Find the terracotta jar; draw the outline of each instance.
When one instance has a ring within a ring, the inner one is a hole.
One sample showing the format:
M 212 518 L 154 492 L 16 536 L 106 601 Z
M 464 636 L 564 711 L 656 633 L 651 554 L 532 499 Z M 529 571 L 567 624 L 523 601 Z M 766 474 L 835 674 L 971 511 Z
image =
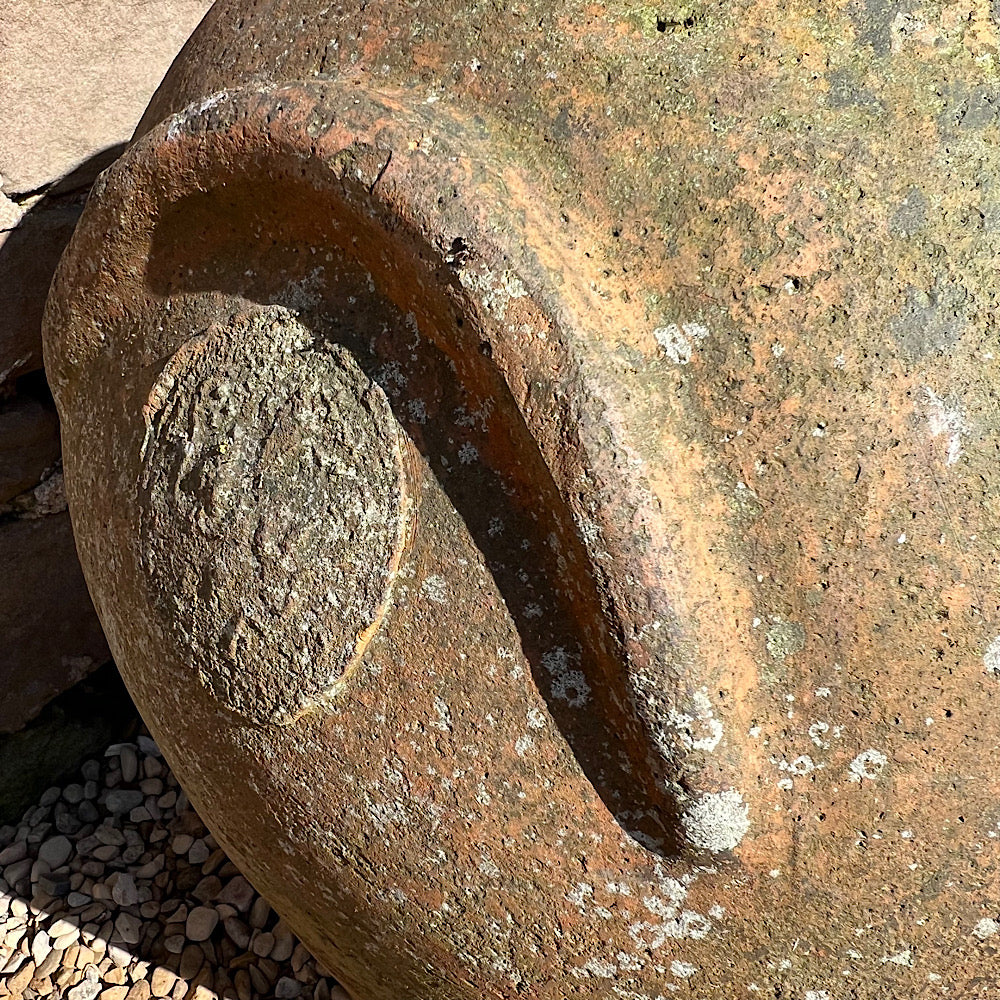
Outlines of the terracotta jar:
M 116 658 L 142 712 L 205 820 L 253 881 L 359 1000 L 763 996 L 824 1000 L 946 993 L 963 997 L 997 984 L 1000 688 L 997 275 L 1000 246 L 998 26 L 987 3 L 846 2 L 518 3 L 219 0 L 167 75 L 128 151 L 99 181 L 54 284 L 47 311 L 47 368 L 63 418 L 66 479 L 83 565 Z

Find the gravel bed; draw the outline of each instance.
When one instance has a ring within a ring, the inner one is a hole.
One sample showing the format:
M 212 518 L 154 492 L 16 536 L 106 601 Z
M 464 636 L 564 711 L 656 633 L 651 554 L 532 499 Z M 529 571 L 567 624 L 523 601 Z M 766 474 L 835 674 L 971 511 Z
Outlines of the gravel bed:
M 86 760 L 74 782 L 48 789 L 17 825 L 0 827 L 0 997 L 82 1000 L 147 1000 L 151 997 L 179 1000 L 263 1000 L 350 1000 L 347 994 L 323 969 L 225 855 L 191 807 L 152 739 L 141 734 L 135 742 L 109 746 L 102 760 Z

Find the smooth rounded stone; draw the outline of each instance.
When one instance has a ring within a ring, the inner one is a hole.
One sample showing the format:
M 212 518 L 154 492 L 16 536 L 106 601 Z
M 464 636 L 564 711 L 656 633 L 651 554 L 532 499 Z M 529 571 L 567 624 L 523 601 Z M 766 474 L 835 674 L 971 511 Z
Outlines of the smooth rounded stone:
M 18 971 L 21 967 L 30 957 L 29 953 L 25 950 L 18 950 L 7 956 L 0 968 L 0 972 L 7 976 L 11 976 Z
M 269 958 L 274 947 L 275 941 L 273 934 L 262 931 L 253 935 L 250 944 L 250 950 L 255 954 L 263 958 Z
M 295 940 L 290 930 L 286 927 L 279 925 L 273 930 L 274 944 L 270 953 L 270 957 L 277 962 L 283 962 L 290 959 L 295 948 Z
M 112 899 L 121 906 L 127 907 L 134 905 L 138 902 L 138 893 L 133 875 L 127 872 L 114 873 L 109 879 L 107 883 L 111 888 Z
M 71 883 L 68 871 L 62 869 L 59 873 L 43 874 L 38 877 L 38 890 L 53 899 L 64 897 L 70 892 Z
M 78 891 L 72 891 L 67 895 L 66 900 L 68 905 L 73 908 L 83 907 L 88 905 L 92 900 L 92 896 L 84 892 Z
M 47 977 L 54 973 L 58 968 L 63 956 L 63 950 L 56 948 L 53 943 L 53 946 L 46 957 L 37 965 L 35 977 Z
M 202 879 L 192 891 L 191 895 L 200 901 L 206 903 L 218 896 L 222 888 L 222 882 L 216 875 L 208 875 Z
M 140 791 L 133 789 L 116 789 L 108 792 L 105 802 L 107 810 L 115 815 L 123 815 L 142 804 L 144 797 Z
M 282 976 L 276 983 L 274 989 L 274 997 L 278 1000 L 293 1000 L 301 995 L 304 986 L 296 980 L 286 976 Z
M 79 939 L 79 929 L 74 929 L 66 932 L 57 937 L 53 938 L 53 949 L 56 950 L 64 951 L 73 945 Z
M 92 852 L 92 856 L 97 860 L 101 862 L 107 862 L 119 856 L 121 850 L 119 846 L 112 844 L 105 844 L 95 848 Z
M 189 944 L 183 949 L 179 966 L 179 972 L 181 979 L 191 980 L 199 971 L 203 967 L 205 958 L 204 953 L 198 945 L 194 944 Z
M 256 929 L 263 929 L 267 922 L 271 914 L 271 907 L 265 898 L 259 895 L 254 901 L 250 913 L 249 922 L 251 926 Z
M 253 984 L 249 973 L 245 967 L 241 967 L 236 970 L 233 975 L 233 981 L 239 1000 L 249 1000 L 253 993 Z
M 162 758 L 162 754 L 160 749 L 156 742 L 149 736 L 145 734 L 140 734 L 137 738 L 138 749 L 144 754 L 157 758 Z
M 158 998 L 164 998 L 169 996 L 178 978 L 175 973 L 166 968 L 158 965 L 153 971 L 149 981 L 152 995 Z
M 83 785 L 76 783 L 71 783 L 62 790 L 62 797 L 68 804 L 80 804 L 84 799 L 84 790 Z
M 119 829 L 106 822 L 95 829 L 94 835 L 100 843 L 113 846 L 122 846 L 127 842 L 125 834 Z
M 107 949 L 107 954 L 115 966 L 123 969 L 130 965 L 133 959 L 129 949 L 116 943 L 109 943 Z
M 242 949 L 248 948 L 250 943 L 251 935 L 249 928 L 241 921 L 237 918 L 233 917 L 224 921 L 224 928 L 226 933 L 236 946 Z
M 47 929 L 49 935 L 54 941 L 68 934 L 72 933 L 75 937 L 79 935 L 79 925 L 74 921 L 65 917 L 60 917 L 53 921 Z
M 169 953 L 178 955 L 182 953 L 187 943 L 186 937 L 182 934 L 177 934 L 168 936 L 164 940 L 164 946 Z
M 154 778 L 146 778 L 140 782 L 139 787 L 144 796 L 151 796 L 158 797 L 163 794 L 164 786 L 160 778 L 156 777 Z
M 162 871 L 166 860 L 162 854 L 158 853 L 152 858 L 134 871 L 135 878 L 146 880 L 153 878 Z
M 99 797 L 100 791 L 100 787 L 96 781 L 92 780 L 88 780 L 84 786 L 84 795 L 86 800 L 95 800 Z
M 103 974 L 103 980 L 106 985 L 120 985 L 125 982 L 126 972 L 120 967 L 109 968 L 105 962 L 101 967 Z
M 101 985 L 99 981 L 86 978 L 69 990 L 66 995 L 68 1000 L 95 1000 L 101 991 Z
M 19 996 L 35 975 L 35 962 L 28 962 L 19 969 L 8 981 L 6 985 L 10 993 L 14 996 Z
M 153 818 L 148 808 L 143 804 L 136 807 L 129 812 L 129 818 L 132 823 L 140 823 L 148 821 Z
M 129 989 L 128 985 L 114 985 L 103 989 L 99 996 L 99 1000 L 125 1000 Z
M 157 800 L 157 804 L 160 809 L 165 810 L 173 809 L 177 801 L 177 793 L 175 789 L 170 789 L 160 796 Z
M 136 844 L 125 848 L 121 855 L 122 861 L 126 864 L 132 864 L 138 860 L 145 852 L 145 845 L 141 844 Z
M 130 784 L 136 780 L 138 773 L 138 759 L 135 751 L 131 746 L 123 745 L 119 757 L 122 779 L 126 783 Z
M 5 868 L 10 865 L 25 859 L 27 855 L 27 846 L 26 842 L 22 840 L 18 840 L 5 847 L 0 853 L 0 867 Z
M 85 781 L 97 781 L 101 773 L 101 765 L 96 759 L 89 759 L 81 765 L 81 774 Z
M 134 981 L 127 994 L 126 1000 L 149 1000 L 152 993 L 151 985 L 149 981 L 143 977 Z
M 217 896 L 217 902 L 233 905 L 240 913 L 246 913 L 251 907 L 257 897 L 256 891 L 243 875 L 236 875 L 227 882 Z
M 115 927 L 122 939 L 127 944 L 137 944 L 141 938 L 142 926 L 141 921 L 131 913 L 124 912 L 119 914 L 115 922 Z
M 251 965 L 248 969 L 253 986 L 256 991 L 265 996 L 271 988 L 271 983 L 262 971 L 258 965 Z
M 215 909 L 207 906 L 199 906 L 190 911 L 186 923 L 186 935 L 189 940 L 198 942 L 207 940 L 215 929 L 219 921 L 219 915 Z
M 11 886 L 30 875 L 34 861 L 30 857 L 26 857 L 21 860 L 8 865 L 3 870 L 4 878 Z
M 78 817 L 70 813 L 66 812 L 56 816 L 55 821 L 55 827 L 58 832 L 62 834 L 74 835 L 82 828 L 83 824 Z
M 95 823 L 99 817 L 99 813 L 92 801 L 86 799 L 80 803 L 77 813 L 81 821 L 87 824 Z
M 47 957 L 51 950 L 51 941 L 47 932 L 40 929 L 35 934 L 32 940 L 30 949 L 32 957 L 36 965 L 41 963 Z
M 181 833 L 175 836 L 171 843 L 171 847 L 176 855 L 186 855 L 194 842 L 194 838 L 188 834 Z
M 39 798 L 39 807 L 47 807 L 51 806 L 57 802 L 62 794 L 62 790 L 57 787 L 53 786 L 46 789 Z
M 295 947 L 291 959 L 291 964 L 294 971 L 298 974 L 306 964 L 313 960 L 311 955 L 302 943 L 298 943 Z
M 196 839 L 192 843 L 187 853 L 188 861 L 193 865 L 201 865 L 209 859 L 211 852 L 208 846 L 203 839 Z

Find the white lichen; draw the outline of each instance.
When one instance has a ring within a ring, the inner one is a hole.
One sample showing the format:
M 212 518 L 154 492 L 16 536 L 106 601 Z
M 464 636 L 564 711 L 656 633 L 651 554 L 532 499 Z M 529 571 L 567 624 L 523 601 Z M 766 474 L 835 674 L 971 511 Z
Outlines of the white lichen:
M 996 935 L 1000 930 L 1000 922 L 992 918 L 982 918 L 977 923 L 972 932 L 974 936 L 981 940 L 985 940 Z
M 986 673 L 993 676 L 1000 677 L 1000 635 L 991 641 L 984 654 L 983 659 L 984 668 Z
M 709 332 L 706 327 L 698 323 L 688 322 L 679 324 L 671 324 L 654 329 L 653 334 L 654 338 L 666 357 L 675 363 L 685 365 L 690 362 L 696 342 L 703 340 L 707 337 Z
M 949 407 L 930 387 L 925 387 L 924 391 L 930 404 L 928 416 L 928 424 L 933 437 L 943 436 L 947 437 L 946 465 L 951 466 L 957 462 L 962 453 L 962 435 L 967 429 L 965 416 L 958 407 Z
M 885 754 L 873 748 L 869 748 L 856 756 L 849 766 L 848 771 L 848 780 L 859 784 L 863 779 L 874 780 L 880 776 L 886 765 L 888 760 Z
M 739 792 L 733 789 L 728 789 L 721 792 L 704 794 L 684 811 L 681 819 L 687 839 L 693 846 L 714 852 L 731 850 L 739 844 L 749 830 L 750 824 L 747 805 Z

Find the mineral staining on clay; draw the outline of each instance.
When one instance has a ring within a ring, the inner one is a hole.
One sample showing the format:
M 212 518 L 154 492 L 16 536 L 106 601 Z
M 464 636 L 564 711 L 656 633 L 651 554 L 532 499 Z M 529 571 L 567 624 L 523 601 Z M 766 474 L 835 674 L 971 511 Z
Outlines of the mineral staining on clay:
M 190 652 L 201 680 L 224 705 L 256 721 L 286 722 L 332 695 L 366 645 L 382 617 L 406 535 L 407 506 L 396 425 L 383 391 L 365 375 L 344 348 L 316 349 L 309 333 L 283 308 L 272 307 L 239 317 L 185 342 L 170 358 L 150 392 L 143 449 L 142 551 L 156 607 L 165 603 L 161 618 Z

